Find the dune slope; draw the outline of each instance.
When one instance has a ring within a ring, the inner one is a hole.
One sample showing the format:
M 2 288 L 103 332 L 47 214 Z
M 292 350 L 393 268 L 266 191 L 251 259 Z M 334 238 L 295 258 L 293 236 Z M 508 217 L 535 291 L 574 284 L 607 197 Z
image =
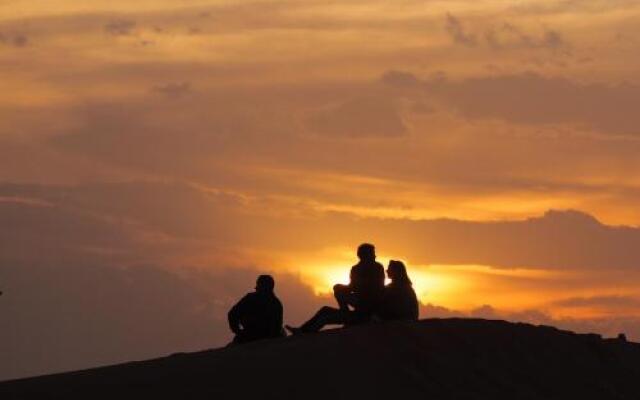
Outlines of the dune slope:
M 383 323 L 283 339 L 257 342 L 239 347 L 226 348 L 75 372 L 0 383 L 0 399 L 247 399 L 391 399 L 402 398 L 461 399 L 640 399 L 640 345 L 612 339 L 604 340 L 596 335 L 580 335 L 552 328 L 496 321 L 468 319 L 431 319 L 412 323 Z

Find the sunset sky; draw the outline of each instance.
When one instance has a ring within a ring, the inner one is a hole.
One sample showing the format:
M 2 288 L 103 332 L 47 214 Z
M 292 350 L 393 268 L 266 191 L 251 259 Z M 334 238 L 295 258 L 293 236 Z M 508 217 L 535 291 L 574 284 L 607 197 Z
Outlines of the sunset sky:
M 622 332 L 640 341 L 640 2 L 633 0 L 322 0 L 90 0 L 0 0 L 0 291 L 0 358 L 0 380 L 221 346 L 230 340 L 225 313 L 238 298 L 252 289 L 257 273 L 273 273 L 288 323 L 299 323 L 322 304 L 333 304 L 327 293 L 335 282 L 346 282 L 358 243 L 374 242 L 381 262 L 399 258 L 406 263 L 422 303 L 421 317 L 470 316 L 511 319 L 612 336 Z

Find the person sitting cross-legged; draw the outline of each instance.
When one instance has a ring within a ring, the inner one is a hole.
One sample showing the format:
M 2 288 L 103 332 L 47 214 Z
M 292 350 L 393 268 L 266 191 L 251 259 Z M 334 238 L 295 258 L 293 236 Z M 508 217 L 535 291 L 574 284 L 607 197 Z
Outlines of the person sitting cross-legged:
M 228 314 L 228 320 L 230 329 L 235 335 L 232 343 L 237 344 L 244 343 L 261 339 L 281 337 L 285 335 L 283 328 L 283 307 L 280 301 L 276 296 L 274 292 L 275 280 L 269 275 L 260 275 L 257 280 L 256 284 L 255 291 L 246 295 L 236 304 L 231 309 Z

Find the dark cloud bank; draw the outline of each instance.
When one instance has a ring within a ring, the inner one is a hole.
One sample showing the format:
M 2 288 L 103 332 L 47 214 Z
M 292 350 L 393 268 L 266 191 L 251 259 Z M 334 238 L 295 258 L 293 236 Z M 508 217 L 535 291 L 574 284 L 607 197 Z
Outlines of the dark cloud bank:
M 422 80 L 400 71 L 390 71 L 383 76 L 383 82 L 407 89 L 408 86 L 421 89 L 428 95 L 451 106 L 462 116 L 472 119 L 498 119 L 516 123 L 536 125 L 567 124 L 594 130 L 607 134 L 630 135 L 640 135 L 640 118 L 634 107 L 640 102 L 640 87 L 633 84 L 610 85 L 597 83 L 583 84 L 561 77 L 547 77 L 533 73 L 472 78 L 458 81 L 444 79 L 430 80 Z M 399 85 L 399 74 L 403 74 L 403 85 Z M 411 80 L 414 84 L 408 85 Z

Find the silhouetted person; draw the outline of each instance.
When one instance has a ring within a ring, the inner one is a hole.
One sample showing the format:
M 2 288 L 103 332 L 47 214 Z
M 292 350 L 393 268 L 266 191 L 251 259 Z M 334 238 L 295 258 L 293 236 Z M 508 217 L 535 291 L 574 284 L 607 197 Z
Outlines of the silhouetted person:
M 350 285 L 334 285 L 334 295 L 340 308 L 335 308 L 326 306 L 321 308 L 313 317 L 298 328 L 287 326 L 288 330 L 295 334 L 307 332 L 316 332 L 320 330 L 326 325 L 340 324 L 349 325 L 359 324 L 368 322 L 376 312 L 384 295 L 384 282 L 385 278 L 384 267 L 376 261 L 375 248 L 372 244 L 365 243 L 358 247 L 357 254 L 360 260 L 358 264 L 353 266 L 350 273 Z
M 405 265 L 401 261 L 391 260 L 388 265 L 387 274 L 391 282 L 385 288 L 383 298 L 377 314 L 382 320 L 403 320 L 414 321 L 418 319 L 419 315 L 419 303 L 411 281 L 407 274 Z
M 284 335 L 283 326 L 283 307 L 281 303 L 274 293 L 275 281 L 270 275 L 260 275 L 257 280 L 256 284 L 255 291 L 246 295 L 235 305 L 231 309 L 228 314 L 229 327 L 235 335 L 233 343 L 244 343 L 260 339 L 280 337 Z
M 349 285 L 343 285 L 339 284 L 334 286 L 334 295 L 338 303 L 341 310 L 347 311 L 352 307 L 358 317 L 364 322 L 368 320 L 377 309 L 384 293 L 384 286 L 385 276 L 384 267 L 376 261 L 375 247 L 371 244 L 365 243 L 359 246 L 357 252 L 359 262 L 351 268 Z

